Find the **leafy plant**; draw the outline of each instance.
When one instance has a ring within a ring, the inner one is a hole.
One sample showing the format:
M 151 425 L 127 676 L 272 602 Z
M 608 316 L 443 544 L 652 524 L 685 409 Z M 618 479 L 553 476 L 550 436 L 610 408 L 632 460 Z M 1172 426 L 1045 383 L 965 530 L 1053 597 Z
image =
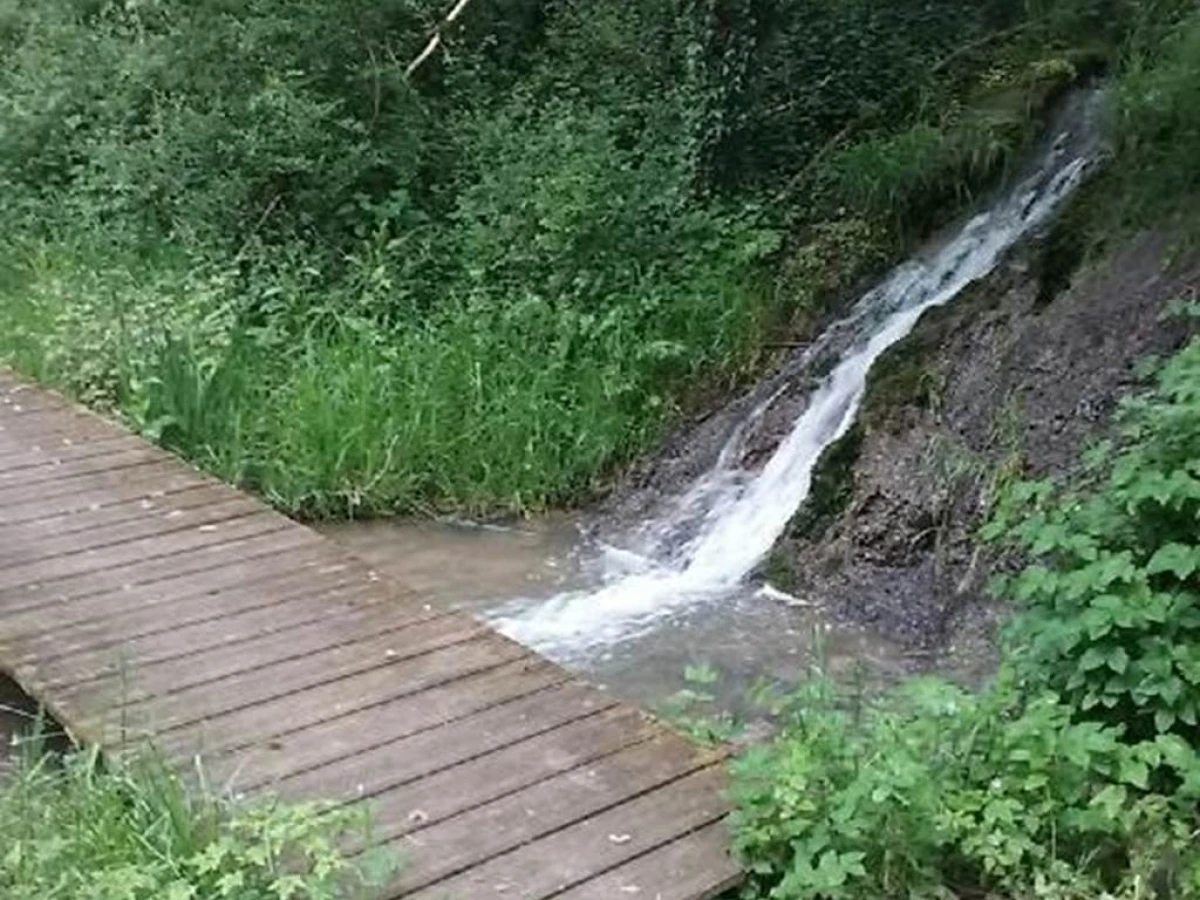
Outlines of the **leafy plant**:
M 684 415 L 753 376 L 772 356 L 763 343 L 790 344 L 810 333 L 910 237 L 950 214 L 995 175 L 1032 126 L 1041 92 L 1074 72 L 1055 42 L 1124 34 L 1131 26 L 1124 3 L 1109 16 L 1088 12 L 1108 0 L 1072 0 L 1067 15 L 1040 5 L 805 1 L 539 3 L 533 0 L 472 4 L 435 55 L 410 76 L 405 69 L 447 11 L 432 0 L 351 0 L 332 12 L 286 0 L 0 1 L 0 217 L 0 359 L 124 416 L 141 431 L 296 514 L 319 516 L 448 510 L 471 513 L 519 512 L 582 501 Z
M 245 900 L 339 900 L 366 896 L 389 876 L 395 865 L 389 854 L 374 853 L 353 861 L 342 854 L 338 842 L 347 835 L 366 834 L 366 812 L 350 808 L 338 810 L 315 804 L 295 805 L 230 803 L 186 787 L 179 776 L 157 762 L 115 763 L 103 761 L 94 748 L 79 750 L 61 759 L 37 751 L 35 742 L 26 746 L 24 757 L 0 785 L 0 829 L 6 838 L 0 854 L 0 893 L 15 900 L 69 897 L 90 900 L 194 900 L 214 898 Z
M 684 679 L 688 686 L 678 691 L 661 704 L 660 714 L 697 742 L 706 745 L 720 744 L 735 738 L 743 729 L 743 723 L 727 710 L 715 710 L 714 705 L 716 697 L 712 692 L 712 687 L 721 681 L 722 674 L 710 664 L 687 665 L 684 672 Z
M 1157 210 L 1175 207 L 1200 187 L 1200 39 L 1200 18 L 1192 14 L 1177 25 L 1161 44 L 1136 44 L 1127 69 L 1118 83 L 1117 129 L 1123 174 L 1134 183 L 1124 189 L 1135 214 L 1143 218 Z
M 1117 445 L 1102 445 L 1089 455 L 1087 474 L 1077 483 L 1064 487 L 1048 482 L 1024 482 L 1014 487 L 985 532 L 992 538 L 1006 535 L 1035 558 L 1036 562 L 997 586 L 1022 604 L 1024 611 L 1014 622 L 1014 640 L 1023 648 L 1020 669 L 1026 679 L 1054 690 L 1085 715 L 1125 727 L 1134 739 L 1172 732 L 1193 740 L 1200 736 L 1200 544 L 1196 525 L 1200 512 L 1200 340 L 1194 340 L 1160 369 L 1153 394 L 1126 402 L 1121 413 L 1122 439 Z
M 817 675 L 788 701 L 783 732 L 771 745 L 753 748 L 735 762 L 733 841 L 750 875 L 744 896 L 776 900 L 971 895 L 1136 898 L 1163 861 L 1178 856 L 1179 866 L 1169 874 L 1191 885 L 1200 871 L 1195 804 L 1200 798 L 1200 758 L 1188 744 L 1171 735 L 1130 747 L 1116 728 L 1075 720 L 1072 708 L 1047 695 L 1025 700 L 1003 687 L 977 696 L 931 679 L 910 683 L 897 694 L 857 712 L 848 706 L 832 684 Z M 1170 782 L 1172 790 L 1157 794 L 1150 781 Z

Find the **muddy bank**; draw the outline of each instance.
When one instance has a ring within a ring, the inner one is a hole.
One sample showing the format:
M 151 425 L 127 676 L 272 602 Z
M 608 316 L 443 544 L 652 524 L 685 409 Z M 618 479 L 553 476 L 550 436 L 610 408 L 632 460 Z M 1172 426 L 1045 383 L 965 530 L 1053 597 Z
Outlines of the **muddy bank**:
M 1061 474 L 1069 469 L 1083 445 L 1106 428 L 1120 398 L 1139 386 L 1138 362 L 1148 355 L 1169 353 L 1187 338 L 1189 323 L 1162 315 L 1169 303 L 1200 285 L 1200 253 L 1173 260 L 1179 246 L 1162 235 L 1144 235 L 1078 270 L 1059 228 L 1021 247 L 989 278 L 970 287 L 952 305 L 927 312 L 911 335 L 888 351 L 872 370 L 857 427 L 824 454 L 810 496 L 775 549 L 764 573 L 776 584 L 838 618 L 862 624 L 927 655 L 927 661 L 971 674 L 989 670 L 993 631 L 1004 612 L 984 590 L 994 560 L 973 538 L 990 497 L 1005 478 Z M 786 415 L 765 423 L 756 445 L 764 451 L 786 434 Z

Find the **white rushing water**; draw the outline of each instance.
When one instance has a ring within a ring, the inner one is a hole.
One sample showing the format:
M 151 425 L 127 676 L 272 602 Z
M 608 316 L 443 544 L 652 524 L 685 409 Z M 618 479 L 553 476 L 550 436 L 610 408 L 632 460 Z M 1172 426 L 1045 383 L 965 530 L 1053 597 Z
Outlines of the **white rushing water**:
M 831 356 L 837 362 L 815 387 L 790 432 L 762 469 L 752 472 L 738 468 L 746 438 L 782 389 L 772 392 L 734 431 L 714 467 L 671 505 L 670 513 L 638 530 L 636 549 L 606 548 L 597 589 L 571 591 L 543 601 L 513 601 L 492 617 L 500 631 L 555 658 L 568 659 L 599 651 L 650 630 L 680 611 L 734 595 L 772 548 L 807 495 L 813 469 L 823 449 L 850 429 L 861 401 L 871 365 L 888 348 L 907 335 L 925 310 L 952 301 L 966 286 L 990 273 L 1013 244 L 1044 222 L 1080 180 L 1095 149 L 1089 115 L 1076 116 L 1075 128 L 1089 131 L 1084 140 L 1078 133 L 1064 132 L 1039 155 L 1031 175 L 925 256 L 904 264 L 861 299 L 847 318 L 833 326 L 801 359 L 803 366 Z

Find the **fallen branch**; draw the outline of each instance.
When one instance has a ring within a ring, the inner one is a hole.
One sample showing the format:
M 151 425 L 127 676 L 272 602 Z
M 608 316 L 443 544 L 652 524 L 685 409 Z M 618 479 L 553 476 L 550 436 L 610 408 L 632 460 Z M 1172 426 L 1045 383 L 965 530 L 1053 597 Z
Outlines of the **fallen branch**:
M 420 54 L 410 62 L 405 71 L 405 76 L 409 77 L 434 53 L 441 43 L 443 30 L 453 23 L 462 13 L 472 0 L 459 0 L 437 28 Z

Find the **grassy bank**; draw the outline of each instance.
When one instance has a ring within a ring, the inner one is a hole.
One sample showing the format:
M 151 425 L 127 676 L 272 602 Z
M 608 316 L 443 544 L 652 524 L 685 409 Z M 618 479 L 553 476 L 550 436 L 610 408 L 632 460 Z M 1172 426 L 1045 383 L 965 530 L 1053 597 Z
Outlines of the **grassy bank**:
M 447 510 L 484 514 L 582 502 L 688 412 L 750 379 L 772 360 L 766 345 L 805 338 L 853 286 L 995 179 L 1036 129 L 1042 106 L 1071 79 L 1105 64 L 1143 19 L 1143 6 L 1082 0 L 1040 8 L 985 3 L 965 15 L 957 4 L 737 2 L 719 10 L 666 3 L 549 5 L 523 0 L 471 10 L 440 52 L 410 76 L 404 70 L 439 18 L 433 4 L 357 1 L 330 17 L 288 0 L 121 3 L 58 0 L 36 5 L 0 2 L 0 317 L 0 358 L 95 405 L 116 410 L 143 432 L 294 513 L 315 516 Z

